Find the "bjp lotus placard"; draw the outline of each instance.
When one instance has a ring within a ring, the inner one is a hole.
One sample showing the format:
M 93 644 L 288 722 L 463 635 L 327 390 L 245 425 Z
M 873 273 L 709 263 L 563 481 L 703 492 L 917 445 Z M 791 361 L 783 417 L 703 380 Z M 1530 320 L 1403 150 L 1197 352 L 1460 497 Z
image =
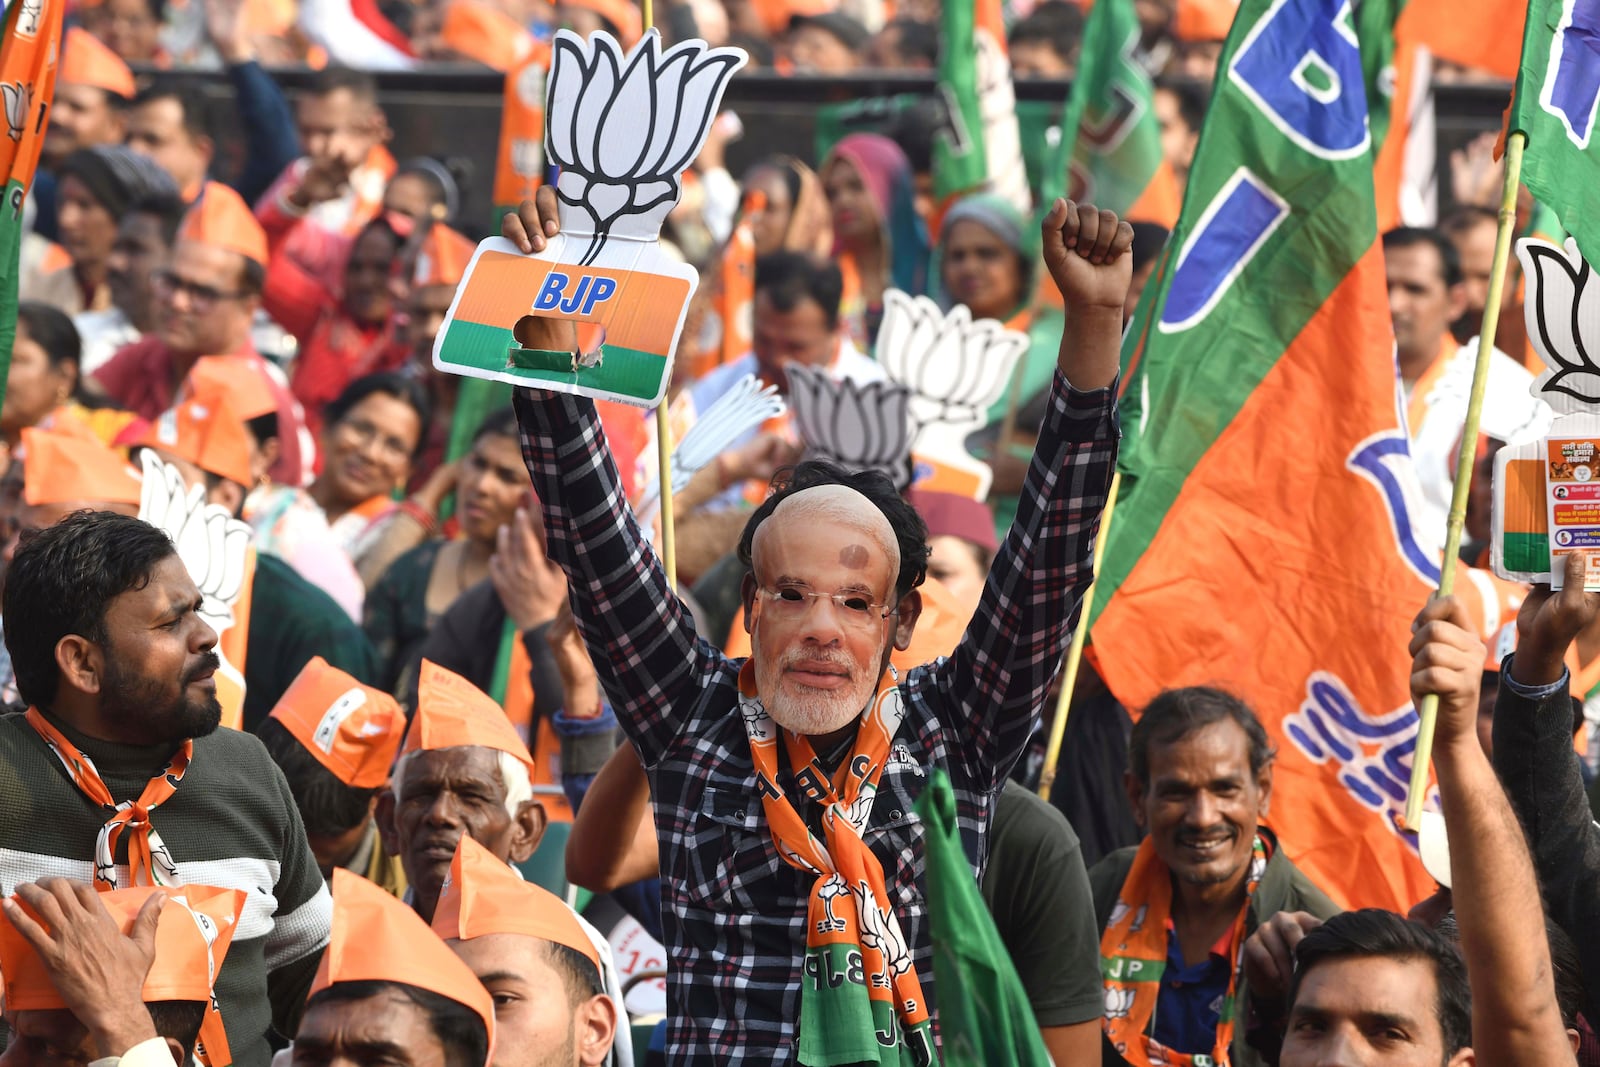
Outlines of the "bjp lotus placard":
M 546 158 L 560 170 L 556 184 L 562 232 L 542 254 L 522 256 L 509 241 L 493 237 L 479 245 L 436 342 L 433 361 L 440 371 L 650 406 L 665 395 L 672 359 L 698 276 L 693 268 L 668 258 L 659 245 L 660 227 L 681 195 L 681 176 L 701 149 L 728 79 L 746 61 L 743 51 L 687 40 L 663 51 L 659 34 L 652 31 L 628 54 L 605 32 L 584 39 L 565 29 L 556 34 L 546 97 Z M 512 335 L 517 322 L 530 314 L 580 322 L 580 353 L 534 352 L 521 348 Z

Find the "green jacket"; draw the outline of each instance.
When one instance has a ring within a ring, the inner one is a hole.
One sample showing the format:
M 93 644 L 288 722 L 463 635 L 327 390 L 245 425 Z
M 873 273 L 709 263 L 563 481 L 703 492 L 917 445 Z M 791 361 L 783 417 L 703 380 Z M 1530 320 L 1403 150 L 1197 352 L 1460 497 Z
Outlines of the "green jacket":
M 1266 919 L 1281 911 L 1304 911 L 1325 920 L 1342 910 L 1292 863 L 1269 830 L 1263 827 L 1258 832 L 1270 842 L 1272 851 L 1261 881 L 1251 899 L 1246 920 L 1247 937 Z M 1111 853 L 1090 869 L 1089 876 L 1096 914 L 1096 928 L 1103 933 L 1111 912 L 1133 862 L 1138 847 L 1132 846 Z M 1264 1067 L 1265 1061 L 1247 1045 L 1245 1038 L 1251 1011 L 1249 992 L 1241 977 L 1239 983 L 1238 1020 L 1231 1045 L 1232 1067 Z M 1125 1062 L 1105 1040 L 1102 1062 L 1110 1067 Z

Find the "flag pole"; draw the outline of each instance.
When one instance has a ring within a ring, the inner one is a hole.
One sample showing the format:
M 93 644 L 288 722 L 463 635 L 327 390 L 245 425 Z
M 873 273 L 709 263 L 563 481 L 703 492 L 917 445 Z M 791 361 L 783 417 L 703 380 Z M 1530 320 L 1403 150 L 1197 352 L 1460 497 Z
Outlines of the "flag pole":
M 1526 133 L 1516 130 L 1507 136 L 1504 185 L 1500 204 L 1490 283 L 1481 325 L 1473 382 L 1461 442 L 1448 520 L 1440 580 L 1436 597 L 1452 595 L 1476 450 L 1481 411 L 1485 394 L 1490 358 L 1498 325 L 1502 293 L 1515 225 L 1516 204 Z M 1438 709 L 1438 695 L 1426 693 L 1419 707 L 1419 723 L 1403 825 L 1410 830 L 1418 830 L 1427 787 L 1432 745 Z
M 1109 488 L 1094 546 L 1093 567 L 1094 578 L 1083 595 L 1079 623 L 1074 632 L 1065 660 L 1057 705 L 1048 740 L 1038 793 L 1042 799 L 1049 800 L 1054 782 L 1072 695 L 1080 669 L 1098 577 L 1110 527 L 1120 489 L 1121 472 L 1116 470 Z
M 656 408 L 656 440 L 659 492 L 659 508 L 661 523 L 661 555 L 668 582 L 673 587 L 677 586 L 674 516 L 670 458 L 673 446 L 669 414 L 670 388 Z M 654 27 L 653 12 L 653 0 L 642 0 L 642 15 L 644 28 L 647 33 Z

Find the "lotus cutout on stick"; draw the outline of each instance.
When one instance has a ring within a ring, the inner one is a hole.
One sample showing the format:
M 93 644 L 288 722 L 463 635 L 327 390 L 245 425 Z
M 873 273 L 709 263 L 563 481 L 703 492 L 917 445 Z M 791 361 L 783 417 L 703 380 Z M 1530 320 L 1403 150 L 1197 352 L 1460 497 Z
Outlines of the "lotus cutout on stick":
M 824 371 L 792 364 L 786 370 L 790 386 L 789 401 L 796 427 L 807 446 L 807 457 L 831 461 L 852 470 L 877 469 L 888 475 L 898 489 L 903 490 L 910 484 L 911 426 L 909 412 L 911 393 L 906 386 L 887 381 L 862 382 L 832 380 Z
M 1558 414 L 1593 412 L 1600 403 L 1600 283 L 1571 238 L 1566 239 L 1564 250 L 1546 241 L 1526 238 L 1518 243 L 1517 254 L 1528 285 L 1524 310 L 1528 337 L 1548 369 L 1539 376 L 1534 387 L 1535 395 L 1547 401 Z

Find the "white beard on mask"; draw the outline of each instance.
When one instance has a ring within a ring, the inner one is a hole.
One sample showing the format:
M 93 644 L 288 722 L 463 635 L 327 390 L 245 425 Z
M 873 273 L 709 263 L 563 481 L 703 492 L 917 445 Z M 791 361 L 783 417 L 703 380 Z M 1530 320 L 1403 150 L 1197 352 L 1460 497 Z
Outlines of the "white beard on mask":
M 859 717 L 866 708 L 873 695 L 876 678 L 841 656 L 835 662 L 850 669 L 852 683 L 837 690 L 814 689 L 786 681 L 782 665 L 763 655 L 759 635 L 752 632 L 751 643 L 758 694 L 768 714 L 781 728 L 803 736 L 821 736 L 841 730 Z

